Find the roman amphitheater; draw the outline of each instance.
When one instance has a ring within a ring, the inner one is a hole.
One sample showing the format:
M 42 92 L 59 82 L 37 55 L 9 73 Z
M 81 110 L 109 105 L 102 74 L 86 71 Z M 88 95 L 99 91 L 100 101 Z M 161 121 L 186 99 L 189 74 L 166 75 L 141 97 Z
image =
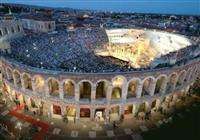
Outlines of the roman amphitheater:
M 0 34 L 1 50 L 0 67 L 5 94 L 12 100 L 28 107 L 30 111 L 38 110 L 45 116 L 61 119 L 63 115 L 67 116 L 69 120 L 84 121 L 94 120 L 98 116 L 101 121 L 107 121 L 118 120 L 122 114 L 126 119 L 141 112 L 147 112 L 161 108 L 165 109 L 169 107 L 173 107 L 174 102 L 179 98 L 187 94 L 190 86 L 193 84 L 200 70 L 200 63 L 199 59 L 200 51 L 200 45 L 194 43 L 194 41 L 183 35 L 156 30 L 144 29 L 128 29 L 78 28 L 72 31 L 67 30 L 55 31 L 47 33 L 25 33 L 20 23 L 16 21 L 11 24 L 3 23 L 0 24 Z

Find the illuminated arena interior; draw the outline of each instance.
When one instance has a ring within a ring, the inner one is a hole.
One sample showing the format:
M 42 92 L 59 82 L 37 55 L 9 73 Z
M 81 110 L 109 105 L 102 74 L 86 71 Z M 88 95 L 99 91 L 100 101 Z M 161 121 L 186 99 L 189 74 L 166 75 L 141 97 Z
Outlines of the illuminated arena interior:
M 49 33 L 43 33 L 27 35 L 20 38 L 12 39 L 10 41 L 10 48 L 8 56 L 20 62 L 34 67 L 57 70 L 88 72 L 101 72 L 124 71 L 141 70 L 141 68 L 148 69 L 155 68 L 160 65 L 171 65 L 192 57 L 194 55 L 188 52 L 188 48 L 192 45 L 192 41 L 183 36 L 171 33 L 150 30 L 132 29 L 111 29 L 105 30 L 101 28 L 92 28 L 88 29 L 80 28 L 75 31 L 57 31 Z

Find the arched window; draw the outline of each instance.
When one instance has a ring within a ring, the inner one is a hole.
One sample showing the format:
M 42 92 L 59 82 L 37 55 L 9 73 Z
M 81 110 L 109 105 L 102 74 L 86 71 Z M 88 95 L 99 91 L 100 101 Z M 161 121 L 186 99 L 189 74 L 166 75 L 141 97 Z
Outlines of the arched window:
M 167 82 L 167 78 L 163 76 L 161 76 L 161 77 L 157 79 L 155 90 L 155 94 L 159 94 L 163 92 L 164 91 L 164 87 Z
M 88 81 L 84 81 L 79 84 L 80 94 L 80 99 L 81 99 L 85 98 L 90 100 L 91 96 L 91 85 Z
M 124 84 L 125 80 L 125 78 L 121 76 L 119 76 L 115 77 L 112 81 L 112 88 L 113 86 L 112 93 L 112 97 L 111 95 L 112 99 L 117 99 L 121 98 L 122 92 L 122 88 Z
M 151 86 L 153 86 L 153 79 L 151 78 L 149 78 L 145 80 L 143 84 L 142 94 L 143 95 L 141 96 L 150 95 L 151 90 Z
M 24 85 L 25 89 L 33 90 L 32 89 L 32 82 L 30 77 L 26 74 L 24 74 L 23 77 Z
M 15 84 L 20 87 L 21 87 L 21 80 L 19 72 L 15 71 L 14 70 L 14 74 Z
M 170 92 L 172 92 L 174 89 L 176 85 L 177 77 L 178 76 L 174 73 L 172 74 L 171 75 L 168 80 L 167 87 L 166 89 L 167 93 Z
M 128 87 L 128 91 L 127 98 L 136 97 L 136 92 L 139 81 L 137 80 L 133 80 L 129 83 Z
M 182 86 L 182 85 L 185 81 L 186 76 L 186 72 L 184 71 L 182 71 L 179 76 L 177 82 L 176 86 L 178 87 Z
M 108 86 L 108 82 L 104 81 L 101 81 L 97 83 L 96 86 L 96 99 L 106 98 L 107 90 Z
M 72 81 L 68 80 L 66 80 L 63 85 L 64 87 L 63 86 L 64 94 L 64 98 L 71 98 L 72 97 L 73 99 L 75 91 L 73 90 L 75 90 L 74 87 L 74 83 Z
M 49 94 L 52 96 L 58 96 L 59 98 L 59 85 L 58 81 L 54 79 L 50 79 L 48 82 Z
M 44 78 L 40 76 L 36 76 L 34 79 L 35 87 L 35 91 L 40 94 L 45 94 L 45 82 Z

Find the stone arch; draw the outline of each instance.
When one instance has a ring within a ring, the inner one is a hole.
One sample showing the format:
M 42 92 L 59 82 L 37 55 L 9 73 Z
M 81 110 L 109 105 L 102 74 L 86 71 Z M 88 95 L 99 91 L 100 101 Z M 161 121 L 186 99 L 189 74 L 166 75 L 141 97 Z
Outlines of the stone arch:
M 148 104 L 149 106 L 148 102 L 145 101 L 143 102 L 139 105 L 138 112 L 139 113 L 140 112 L 144 112 L 144 113 L 148 112 Z
M 191 76 L 191 80 L 195 80 L 198 74 L 198 68 L 197 64 L 194 68 L 194 69 Z
M 6 28 L 4 28 L 4 35 L 8 35 L 9 33 L 8 29 Z
M 117 99 L 121 98 L 122 94 L 122 89 L 126 81 L 125 77 L 121 76 L 117 76 L 113 78 L 112 81 L 112 94 L 111 98 L 113 99 Z
M 64 98 L 68 98 L 72 97 L 73 98 L 75 94 L 75 82 L 74 81 L 69 79 L 65 79 L 62 84 L 63 88 L 63 90 Z
M 24 72 L 22 76 L 24 88 L 27 89 L 32 90 L 32 83 L 31 76 L 29 74 L 25 73 Z
M 190 68 L 187 70 L 186 79 L 185 77 L 187 83 L 188 82 L 190 81 L 190 78 L 192 74 L 192 68 Z
M 85 99 L 83 98 L 88 99 L 89 99 L 90 101 L 91 97 L 92 83 L 90 81 L 86 80 L 83 80 L 79 82 L 79 87 L 80 95 L 80 99 Z
M 7 78 L 9 81 L 13 81 L 13 77 L 12 70 L 9 68 L 6 69 L 7 74 Z
M 19 24 L 17 27 L 17 31 L 20 32 L 21 30 Z
M 155 89 L 155 93 L 154 91 L 155 94 L 159 94 L 162 93 L 160 94 L 164 93 L 166 84 L 167 84 L 167 76 L 165 75 L 159 75 L 161 76 L 157 77 Z
M 181 71 L 178 77 L 177 83 L 176 86 L 179 87 L 183 85 L 183 84 L 186 80 L 186 71 L 184 70 L 182 71 Z
M 12 25 L 11 29 L 11 33 L 15 33 L 14 27 Z
M 127 98 L 136 97 L 137 95 L 137 88 L 139 83 L 141 83 L 141 80 L 137 78 L 134 78 L 130 80 L 128 84 L 127 94 Z
M 35 92 L 39 93 L 40 94 L 45 94 L 45 81 L 43 77 L 39 75 L 36 75 L 36 77 L 35 75 L 33 79 L 35 87 Z
M 49 91 L 48 89 L 49 92 L 49 95 L 59 97 L 59 81 L 56 79 L 52 77 L 51 77 L 47 79 L 48 87 Z
M 177 80 L 177 76 L 178 78 L 177 73 L 171 73 L 168 78 L 168 80 L 166 90 L 167 93 L 172 92 L 175 88 Z
M 96 99 L 106 98 L 108 88 L 109 82 L 110 81 L 104 80 L 99 80 L 96 84 Z
M 148 95 L 152 95 L 153 90 L 154 88 L 155 78 L 151 76 L 146 78 L 143 80 L 142 97 L 143 96 Z
M 156 109 L 157 110 L 158 109 L 160 104 L 160 100 L 158 99 L 156 99 L 152 101 L 151 105 L 151 109 Z
M 16 86 L 21 87 L 22 86 L 21 81 L 21 76 L 19 71 L 15 70 L 13 71 L 13 75 L 15 83 Z

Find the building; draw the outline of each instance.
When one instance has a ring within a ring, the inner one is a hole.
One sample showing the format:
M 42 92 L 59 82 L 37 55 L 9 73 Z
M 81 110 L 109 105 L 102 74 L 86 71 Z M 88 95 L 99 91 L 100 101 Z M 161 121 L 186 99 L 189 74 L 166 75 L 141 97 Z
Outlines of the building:
M 147 113 L 147 112 L 161 108 L 166 111 L 169 107 L 173 107 L 174 103 L 178 98 L 187 94 L 190 87 L 192 85 L 200 71 L 200 61 L 199 57 L 193 57 L 193 53 L 188 55 L 189 59 L 183 63 L 179 64 L 175 62 L 171 67 L 165 66 L 158 68 L 135 69 L 123 67 L 123 65 L 117 66 L 105 62 L 114 62 L 114 59 L 99 60 L 95 55 L 96 50 L 104 49 L 110 44 L 108 35 L 104 29 L 100 28 L 92 28 L 88 30 L 84 28 L 77 29 L 73 32 L 61 31 L 50 35 L 46 33 L 41 35 L 35 34 L 16 39 L 11 44 L 11 50 L 12 60 L 2 56 L 0 60 L 0 67 L 4 86 L 5 94 L 12 99 L 21 103 L 28 107 L 30 111 L 38 111 L 45 116 L 61 119 L 63 115 L 67 116 L 69 120 L 81 121 L 85 120 L 89 121 L 99 117 L 101 121 L 106 121 L 119 120 L 121 115 L 125 115 L 125 119 L 141 112 Z M 186 49 L 190 52 L 194 49 L 192 44 L 187 45 L 181 44 L 183 47 L 179 46 L 180 42 L 176 44 L 177 49 L 175 54 L 168 52 L 170 57 L 183 57 L 176 54 L 181 52 Z M 161 35 L 161 40 L 171 35 L 173 40 L 180 39 L 169 33 Z M 165 43 L 158 46 L 163 45 L 163 49 L 168 49 Z M 157 37 L 148 38 L 154 41 Z M 64 63 L 65 67 L 61 65 L 60 60 Z M 153 34 L 160 34 L 160 32 L 154 32 Z M 111 67 L 112 70 L 106 70 Z
M 49 32 L 54 31 L 56 27 L 55 22 L 53 19 L 47 17 L 35 15 L 30 15 L 28 16 L 22 17 L 21 21 L 24 29 L 32 30 L 34 32 Z

